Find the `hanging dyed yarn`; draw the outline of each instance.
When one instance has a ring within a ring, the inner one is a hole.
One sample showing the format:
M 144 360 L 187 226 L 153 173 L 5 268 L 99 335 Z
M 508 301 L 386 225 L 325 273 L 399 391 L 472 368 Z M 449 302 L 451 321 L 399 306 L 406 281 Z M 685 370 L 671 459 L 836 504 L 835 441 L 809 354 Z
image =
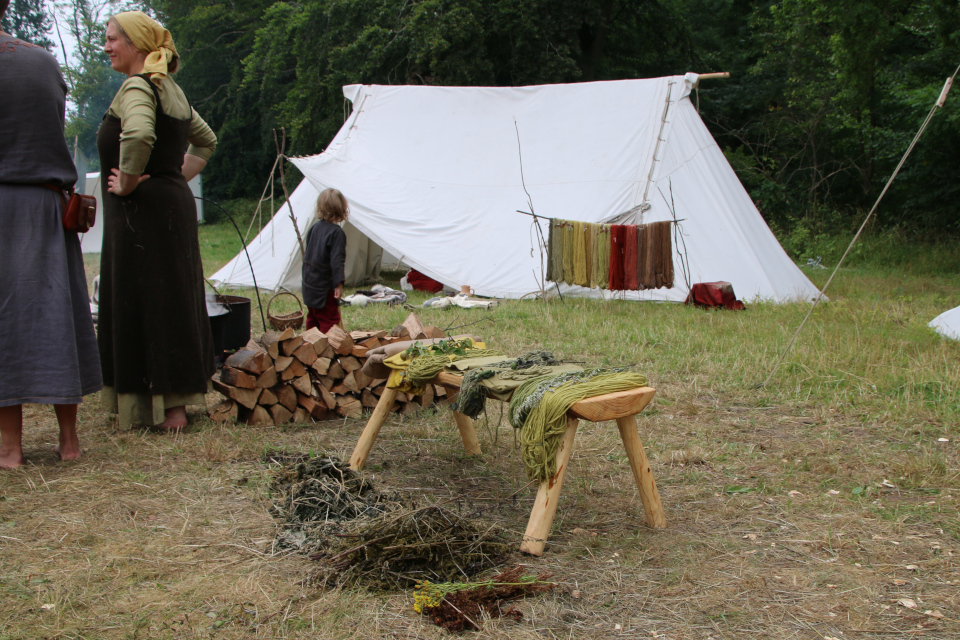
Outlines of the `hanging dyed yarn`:
M 610 249 L 610 225 L 600 225 L 597 241 L 597 249 L 595 262 L 597 266 L 597 286 L 602 289 L 609 289 L 609 271 Z
M 641 290 L 665 287 L 672 288 L 674 280 L 672 236 L 672 221 L 655 222 L 645 225 L 610 225 L 553 219 L 550 223 L 550 231 L 547 243 L 547 281 L 611 290 Z
M 637 270 L 638 259 L 637 244 L 638 227 L 634 225 L 624 225 L 624 290 L 638 290 L 639 286 Z
M 611 239 L 609 269 L 609 288 L 612 290 L 624 290 L 625 286 L 624 275 L 625 239 L 625 231 L 623 225 L 611 225 L 610 230 Z
M 566 412 L 577 402 L 586 398 L 643 387 L 648 382 L 645 376 L 620 369 L 593 369 L 580 372 L 534 378 L 521 386 L 514 392 L 508 412 L 511 424 L 519 429 L 523 460 L 527 477 L 532 480 L 548 480 L 556 474 L 556 455 L 566 427 Z
M 596 223 L 587 223 L 587 232 L 588 262 L 589 267 L 588 284 L 589 288 L 595 288 L 599 286 L 598 259 L 600 248 L 598 244 L 600 229 L 601 225 Z
M 584 234 L 585 230 L 585 223 L 577 221 L 573 222 L 574 234 L 574 254 L 573 259 L 574 269 L 573 284 L 580 286 L 587 286 L 588 282 L 585 238 Z

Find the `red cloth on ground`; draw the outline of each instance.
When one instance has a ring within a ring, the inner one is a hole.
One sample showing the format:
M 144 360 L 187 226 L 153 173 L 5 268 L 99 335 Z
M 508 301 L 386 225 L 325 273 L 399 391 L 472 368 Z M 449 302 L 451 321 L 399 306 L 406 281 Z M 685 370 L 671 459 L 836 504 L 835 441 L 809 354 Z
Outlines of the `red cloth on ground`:
M 334 297 L 334 291 L 331 289 L 328 293 L 326 304 L 321 309 L 308 308 L 308 313 L 306 319 L 306 329 L 317 327 L 320 331 L 326 333 L 332 326 L 341 324 L 341 317 L 339 309 L 339 299 Z
M 624 273 L 625 233 L 623 225 L 610 225 L 610 243 L 609 282 L 608 289 L 613 291 L 624 290 Z
M 625 232 L 623 269 L 624 275 L 624 289 L 634 291 L 639 289 L 638 264 L 638 230 L 636 225 L 624 225 Z
M 423 291 L 433 293 L 437 293 L 441 292 L 443 288 L 443 284 L 413 269 L 407 273 L 407 282 L 412 286 L 414 290 Z
M 731 310 L 745 310 L 745 305 L 736 299 L 731 283 L 720 281 L 708 283 L 697 283 L 692 286 L 685 303 L 704 308 L 716 308 L 720 307 Z

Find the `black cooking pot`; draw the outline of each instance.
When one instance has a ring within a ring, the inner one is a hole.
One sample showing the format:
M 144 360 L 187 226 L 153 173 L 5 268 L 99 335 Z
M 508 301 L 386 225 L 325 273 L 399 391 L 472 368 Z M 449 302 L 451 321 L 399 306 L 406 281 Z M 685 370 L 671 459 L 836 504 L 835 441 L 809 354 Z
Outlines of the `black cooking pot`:
M 224 351 L 233 351 L 244 347 L 251 338 L 251 300 L 245 297 L 226 295 L 218 295 L 215 300 L 223 306 L 219 315 L 213 315 L 209 317 L 213 339 L 214 353 L 218 360 L 222 360 Z M 222 312 L 224 307 L 227 312 Z

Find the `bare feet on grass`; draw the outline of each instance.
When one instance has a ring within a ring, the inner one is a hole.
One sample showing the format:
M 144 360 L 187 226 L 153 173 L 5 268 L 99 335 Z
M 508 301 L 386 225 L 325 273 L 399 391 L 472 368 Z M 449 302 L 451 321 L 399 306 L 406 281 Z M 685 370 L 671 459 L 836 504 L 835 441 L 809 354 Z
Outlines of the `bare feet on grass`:
M 78 405 L 74 404 L 68 405 L 54 405 L 60 429 L 59 438 L 59 445 L 55 447 L 55 451 L 59 456 L 62 461 L 66 461 L 75 460 L 81 457 L 82 453 L 80 447 L 76 428 Z
M 0 447 L 0 469 L 9 470 L 16 469 L 25 466 L 26 460 L 21 451 L 6 451 L 4 448 Z
M 14 469 L 24 466 L 26 462 L 22 450 L 22 405 L 0 407 L 0 469 Z
M 187 425 L 187 418 L 184 406 L 179 406 L 166 409 L 165 414 L 166 420 L 156 427 L 161 431 L 178 432 Z

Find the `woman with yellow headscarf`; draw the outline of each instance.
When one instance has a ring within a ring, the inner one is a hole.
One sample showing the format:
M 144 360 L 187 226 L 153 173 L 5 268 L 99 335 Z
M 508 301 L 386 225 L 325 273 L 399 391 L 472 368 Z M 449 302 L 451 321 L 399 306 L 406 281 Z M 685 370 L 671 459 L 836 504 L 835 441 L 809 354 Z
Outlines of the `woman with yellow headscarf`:
M 187 424 L 185 406 L 203 403 L 214 368 L 212 338 L 206 310 L 197 228 L 197 210 L 188 182 L 204 168 L 216 145 L 216 136 L 190 105 L 171 75 L 177 70 L 179 58 L 171 34 L 143 12 L 133 11 L 114 15 L 107 24 L 104 51 L 109 55 L 112 69 L 128 75 L 105 115 L 97 135 L 103 186 L 104 235 L 101 261 L 98 338 L 104 384 L 101 396 L 104 408 L 118 414 L 120 425 L 158 426 L 175 432 Z

